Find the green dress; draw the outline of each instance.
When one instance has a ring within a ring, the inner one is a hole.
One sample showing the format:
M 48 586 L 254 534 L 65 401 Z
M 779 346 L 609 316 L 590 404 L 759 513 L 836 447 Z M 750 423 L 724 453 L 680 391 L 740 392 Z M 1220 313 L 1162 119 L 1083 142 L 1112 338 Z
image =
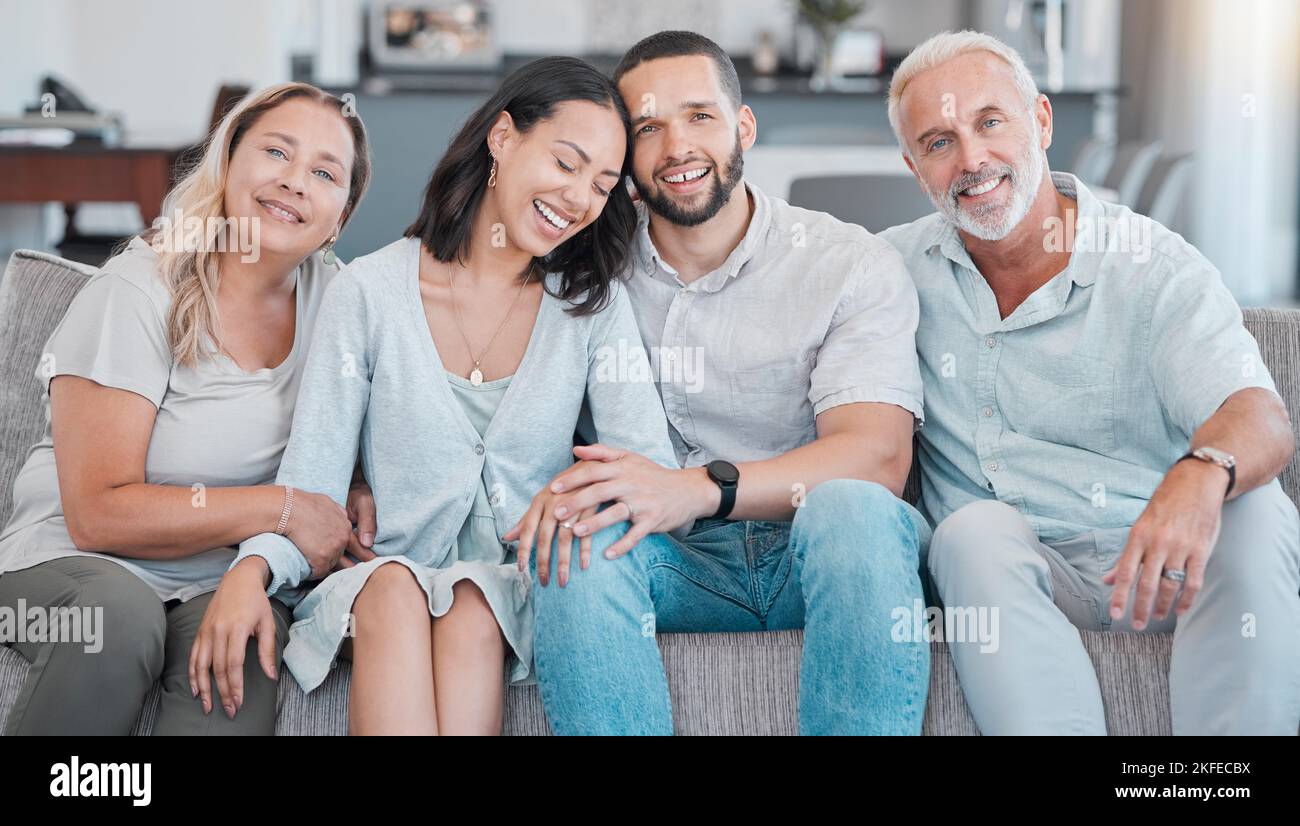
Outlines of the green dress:
M 451 558 L 460 561 L 482 561 L 497 564 L 516 561 L 513 549 L 507 553 L 499 539 L 485 481 L 480 476 L 471 510 L 456 539 Z M 508 376 L 474 386 L 469 380 L 447 371 L 447 377 L 453 393 L 482 439 L 485 435 L 489 425 L 513 377 Z
M 533 630 L 531 626 L 531 612 L 503 609 L 496 606 L 518 605 L 518 594 L 494 594 L 488 590 L 499 584 L 513 592 L 526 582 L 513 576 L 517 558 L 516 551 L 500 542 L 485 480 L 480 475 L 470 512 L 460 530 L 447 559 L 448 564 L 459 563 L 462 569 L 466 563 L 477 563 L 486 566 L 500 566 L 509 570 L 504 578 L 472 578 L 484 592 L 508 643 L 507 680 L 512 683 L 532 682 L 531 668 Z M 468 380 L 447 370 L 447 378 L 453 393 L 481 438 L 485 436 L 493 417 L 508 388 L 513 375 L 475 385 Z

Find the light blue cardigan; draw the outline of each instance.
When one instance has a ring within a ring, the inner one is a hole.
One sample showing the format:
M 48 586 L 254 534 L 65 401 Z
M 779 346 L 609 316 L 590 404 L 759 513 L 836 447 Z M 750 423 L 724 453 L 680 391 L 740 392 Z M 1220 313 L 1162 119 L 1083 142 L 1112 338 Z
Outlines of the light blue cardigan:
M 578 317 L 565 312 L 566 302 L 545 293 L 525 355 L 482 440 L 452 393 L 426 321 L 418 283 L 420 246 L 417 239 L 403 239 L 352 262 L 334 278 L 322 300 L 277 484 L 325 494 L 344 506 L 358 450 L 376 501 L 378 529 L 372 549 L 379 555 L 402 555 L 429 567 L 440 567 L 469 512 L 480 476 L 485 480 L 500 537 L 524 515 L 533 497 L 555 476 L 573 463 L 572 438 L 585 398 L 598 440 L 606 444 L 640 453 L 663 466 L 677 467 L 665 416 L 625 290 L 616 282 L 612 300 L 602 312 Z M 309 563 L 289 539 L 266 532 L 242 542 L 234 564 L 250 556 L 264 557 L 273 574 L 267 595 L 296 588 L 311 576 Z M 302 594 L 285 592 L 280 598 L 292 603 Z M 559 277 L 551 274 L 546 282 L 554 290 Z M 628 352 L 641 363 L 629 369 Z

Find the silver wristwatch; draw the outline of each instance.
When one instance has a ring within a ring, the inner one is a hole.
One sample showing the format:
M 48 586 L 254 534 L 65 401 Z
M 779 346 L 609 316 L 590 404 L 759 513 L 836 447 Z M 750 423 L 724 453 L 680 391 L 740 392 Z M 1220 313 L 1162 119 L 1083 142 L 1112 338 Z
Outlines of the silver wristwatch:
M 1196 449 L 1181 457 L 1179 461 L 1190 458 L 1194 458 L 1224 468 L 1229 474 L 1229 483 L 1225 493 L 1225 497 L 1230 494 L 1235 484 L 1235 469 L 1236 461 L 1233 455 L 1225 451 L 1212 447 L 1204 446 Z

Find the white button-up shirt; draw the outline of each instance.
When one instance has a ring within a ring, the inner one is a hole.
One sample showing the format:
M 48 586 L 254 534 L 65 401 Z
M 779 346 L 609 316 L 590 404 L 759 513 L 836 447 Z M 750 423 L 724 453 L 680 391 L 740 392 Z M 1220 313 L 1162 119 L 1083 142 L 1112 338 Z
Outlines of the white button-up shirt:
M 755 208 L 744 238 L 719 268 L 686 285 L 659 255 L 649 237 L 646 208 L 642 206 L 627 289 L 666 412 L 677 457 L 684 467 L 700 466 L 718 457 L 735 462 L 768 459 L 814 440 L 816 415 L 838 405 L 861 402 L 894 403 L 922 419 L 922 387 L 914 344 L 919 312 L 916 290 L 897 250 L 859 226 L 843 223 L 829 215 L 794 207 L 747 184 Z

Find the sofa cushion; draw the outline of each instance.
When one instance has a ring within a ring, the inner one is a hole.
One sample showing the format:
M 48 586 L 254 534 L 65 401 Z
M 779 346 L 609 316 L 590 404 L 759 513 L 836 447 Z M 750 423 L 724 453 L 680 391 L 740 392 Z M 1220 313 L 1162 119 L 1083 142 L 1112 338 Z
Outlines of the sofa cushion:
M 658 639 L 668 678 L 676 733 L 687 735 L 788 735 L 797 733 L 797 698 L 803 634 L 799 630 L 754 633 L 662 634 Z M 1172 636 L 1081 632 L 1083 642 L 1096 667 L 1110 733 L 1118 735 L 1170 735 L 1168 673 Z M 343 661 L 314 692 L 305 695 L 291 677 L 280 681 L 277 735 L 341 735 L 347 732 L 349 664 Z M 974 735 L 979 733 L 966 705 L 945 643 L 932 643 L 931 679 L 923 732 L 928 735 Z M 509 688 L 504 713 L 505 735 L 541 735 L 550 734 L 536 686 Z M 27 664 L 17 652 L 0 647 L 0 729 L 27 672 Z M 156 685 L 145 703 L 133 733 L 149 734 L 156 715 L 159 695 Z

